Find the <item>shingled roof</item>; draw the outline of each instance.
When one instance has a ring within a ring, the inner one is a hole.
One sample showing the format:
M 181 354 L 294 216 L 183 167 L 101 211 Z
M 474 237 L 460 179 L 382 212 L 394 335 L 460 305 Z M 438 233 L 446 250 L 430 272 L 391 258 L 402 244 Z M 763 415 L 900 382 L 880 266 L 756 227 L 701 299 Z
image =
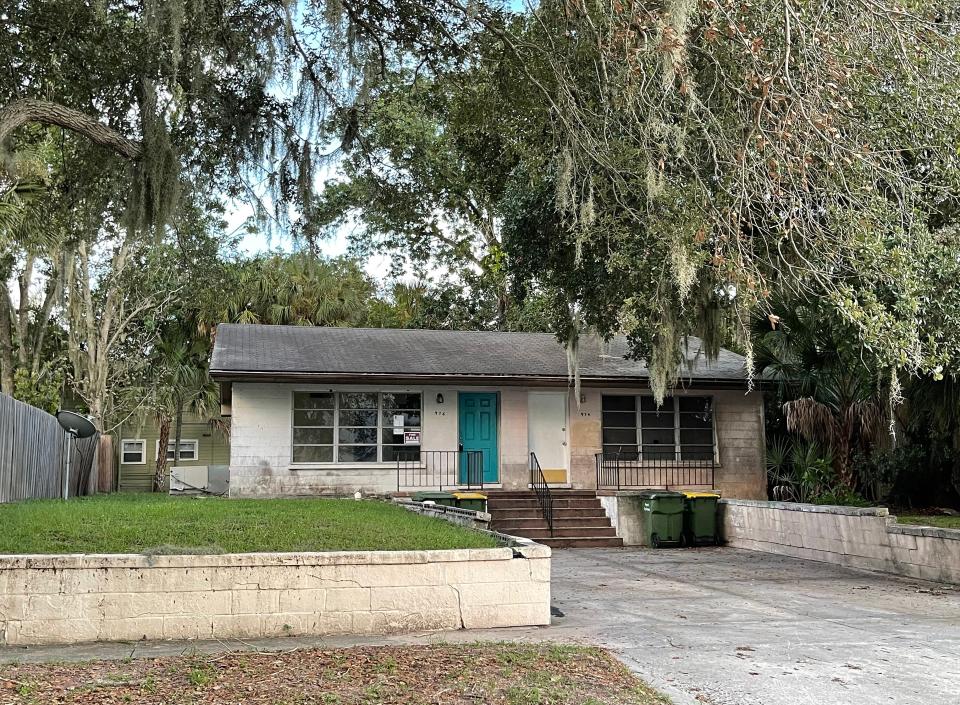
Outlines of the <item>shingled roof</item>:
M 212 377 L 224 381 L 247 379 L 310 380 L 356 379 L 373 377 L 403 380 L 426 379 L 483 379 L 517 382 L 567 382 L 568 374 L 566 350 L 552 334 L 475 331 L 458 331 L 221 324 L 218 328 L 210 369 Z M 578 355 L 582 381 L 646 381 L 648 373 L 645 363 L 625 358 L 627 343 L 623 336 L 606 343 L 593 336 L 582 338 Z M 690 363 L 681 372 L 682 379 L 694 382 L 746 383 L 744 357 L 723 349 L 717 360 L 707 362 L 700 339 L 689 337 L 685 352 Z

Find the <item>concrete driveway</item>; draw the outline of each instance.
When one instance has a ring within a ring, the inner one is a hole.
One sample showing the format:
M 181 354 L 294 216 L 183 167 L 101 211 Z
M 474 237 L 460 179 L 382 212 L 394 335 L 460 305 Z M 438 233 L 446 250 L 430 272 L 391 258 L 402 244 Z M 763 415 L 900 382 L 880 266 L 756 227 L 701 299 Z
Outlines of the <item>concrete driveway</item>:
M 960 702 L 960 592 L 956 588 L 726 547 L 690 550 L 597 549 L 553 552 L 553 604 L 566 614 L 549 629 L 554 640 L 564 633 L 571 639 L 591 641 L 615 650 L 637 673 L 681 703 L 698 702 L 719 705 L 837 704 L 955 705 Z

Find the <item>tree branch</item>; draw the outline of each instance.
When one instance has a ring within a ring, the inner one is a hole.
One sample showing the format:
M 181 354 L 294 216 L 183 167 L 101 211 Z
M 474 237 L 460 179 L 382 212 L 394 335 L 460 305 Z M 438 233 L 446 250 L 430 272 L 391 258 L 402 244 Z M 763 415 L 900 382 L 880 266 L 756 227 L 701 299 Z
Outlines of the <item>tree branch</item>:
M 13 131 L 27 123 L 39 123 L 58 126 L 76 133 L 101 146 L 108 148 L 128 160 L 138 160 L 142 153 L 142 147 L 140 143 L 128 139 L 112 128 L 82 112 L 52 102 L 30 99 L 20 99 L 12 102 L 0 109 L 0 145 L 2 145 Z

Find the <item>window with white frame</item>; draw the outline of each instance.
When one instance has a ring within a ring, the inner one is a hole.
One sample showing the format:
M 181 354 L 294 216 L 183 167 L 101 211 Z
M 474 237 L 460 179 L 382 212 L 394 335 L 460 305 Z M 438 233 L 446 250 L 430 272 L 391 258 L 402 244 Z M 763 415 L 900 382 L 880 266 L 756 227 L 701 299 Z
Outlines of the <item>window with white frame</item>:
M 195 461 L 198 457 L 198 440 L 192 439 L 181 439 L 180 444 L 180 461 Z M 166 454 L 166 461 L 175 461 L 175 452 L 176 440 L 169 440 L 167 445 Z M 157 442 L 157 451 L 159 454 L 159 439 Z
M 628 460 L 662 461 L 673 460 L 688 461 L 714 459 L 713 402 L 710 396 L 680 396 L 665 399 L 662 406 L 657 408 L 652 396 L 604 395 L 602 399 L 602 441 L 604 454 Z
M 293 463 L 359 463 L 392 462 L 400 458 L 411 456 L 419 451 L 422 413 L 422 397 L 420 393 L 404 392 L 378 392 L 344 391 L 340 392 L 294 392 L 293 399 L 292 459 Z
M 145 440 L 141 439 L 123 439 L 121 442 L 121 464 L 144 464 L 145 460 Z

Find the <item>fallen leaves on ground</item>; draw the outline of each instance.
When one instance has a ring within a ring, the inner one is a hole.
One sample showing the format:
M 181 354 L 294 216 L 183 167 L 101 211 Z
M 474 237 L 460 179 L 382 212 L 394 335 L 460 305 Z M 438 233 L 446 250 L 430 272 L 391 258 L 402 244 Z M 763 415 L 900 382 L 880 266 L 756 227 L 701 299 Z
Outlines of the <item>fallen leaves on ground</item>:
M 217 655 L 192 654 L 176 657 L 63 664 L 19 664 L 3 666 L 0 676 L 0 705 L 49 703 L 113 705 L 123 703 L 203 705 L 356 705 L 373 703 L 451 705 L 653 705 L 667 702 L 601 648 L 547 644 L 444 644 L 440 645 L 364 647 L 341 649 L 308 649 L 284 652 L 230 652 Z

